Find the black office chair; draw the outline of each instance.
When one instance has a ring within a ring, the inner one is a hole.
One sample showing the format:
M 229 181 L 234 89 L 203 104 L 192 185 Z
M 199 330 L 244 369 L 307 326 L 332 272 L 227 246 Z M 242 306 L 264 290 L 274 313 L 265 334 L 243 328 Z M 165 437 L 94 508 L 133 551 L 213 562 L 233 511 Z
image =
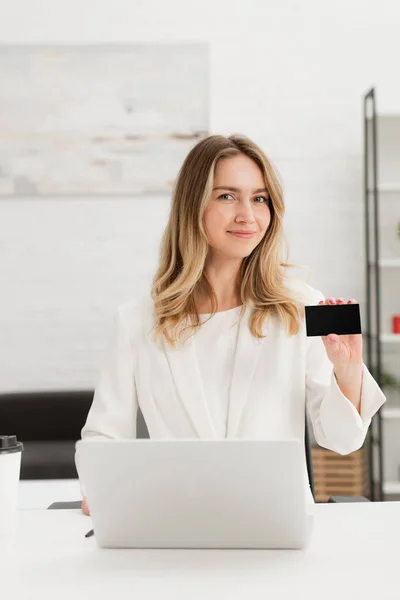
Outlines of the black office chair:
M 75 446 L 76 440 L 80 438 L 81 429 L 85 421 L 93 399 L 93 390 L 37 390 L 32 392 L 28 391 L 0 394 L 0 433 L 5 435 L 14 434 L 24 445 L 24 450 L 21 457 L 21 467 L 20 476 L 21 480 L 52 479 L 73 479 L 78 477 L 74 462 Z
M 94 390 L 39 390 L 31 392 L 0 393 L 0 434 L 6 435 L 13 434 L 25 445 L 21 458 L 20 480 L 51 479 L 74 479 L 78 477 L 74 459 L 76 442 L 79 438 L 93 400 Z M 140 412 L 137 425 L 138 431 L 138 437 L 148 437 L 147 430 L 143 417 Z

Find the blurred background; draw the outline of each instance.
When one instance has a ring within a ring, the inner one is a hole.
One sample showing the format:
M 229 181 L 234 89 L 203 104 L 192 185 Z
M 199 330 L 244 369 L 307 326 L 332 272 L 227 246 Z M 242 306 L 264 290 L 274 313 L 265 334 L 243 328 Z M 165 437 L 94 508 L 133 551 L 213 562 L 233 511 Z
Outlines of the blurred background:
M 0 25 L 0 392 L 4 395 L 50 392 L 70 392 L 94 389 L 115 307 L 147 291 L 157 264 L 160 237 L 169 211 L 171 184 L 185 155 L 200 138 L 211 133 L 248 135 L 262 147 L 283 177 L 287 210 L 286 223 L 291 262 L 309 266 L 309 273 L 297 273 L 325 294 L 358 299 L 365 324 L 369 304 L 374 305 L 375 282 L 369 292 L 366 285 L 365 123 L 364 96 L 374 87 L 381 153 L 371 137 L 368 156 L 376 155 L 384 177 L 369 195 L 368 210 L 372 213 L 376 202 L 381 213 L 382 260 L 392 261 L 380 270 L 381 333 L 373 352 L 382 358 L 381 379 L 390 398 L 389 418 L 378 423 L 377 465 L 385 457 L 388 500 L 400 491 L 400 351 L 394 317 L 400 313 L 400 212 L 400 81 L 398 76 L 400 5 L 397 0 L 260 1 L 124 0 L 35 0 L 14 0 L 12 4 L 2 2 Z M 362 485 L 372 459 L 367 451 L 362 456 Z M 76 480 L 71 492 L 63 488 L 60 500 L 76 493 Z M 40 469 L 25 477 L 48 479 Z M 384 474 L 375 476 L 382 489 Z M 32 503 L 32 487 L 26 505 Z M 357 479 L 352 465 L 351 479 Z

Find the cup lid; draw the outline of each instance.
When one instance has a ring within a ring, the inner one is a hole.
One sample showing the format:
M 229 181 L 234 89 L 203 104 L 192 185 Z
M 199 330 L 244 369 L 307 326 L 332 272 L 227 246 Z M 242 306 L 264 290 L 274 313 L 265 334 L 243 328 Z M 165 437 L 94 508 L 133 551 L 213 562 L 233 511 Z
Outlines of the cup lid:
M 23 444 L 17 441 L 17 435 L 0 435 L 0 452 L 15 452 L 23 449 Z

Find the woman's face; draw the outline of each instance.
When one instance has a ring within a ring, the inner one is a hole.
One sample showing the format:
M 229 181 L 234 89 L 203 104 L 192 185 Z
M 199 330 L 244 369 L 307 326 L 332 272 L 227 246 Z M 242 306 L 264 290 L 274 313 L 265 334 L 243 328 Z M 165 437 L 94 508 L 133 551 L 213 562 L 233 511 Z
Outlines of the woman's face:
M 240 154 L 234 157 L 220 159 L 217 163 L 215 170 L 213 188 L 211 199 L 205 211 L 205 225 L 210 249 L 214 255 L 224 255 L 228 258 L 242 259 L 248 256 L 260 242 L 266 232 L 271 220 L 268 196 L 262 172 L 256 163 L 246 155 Z M 251 235 L 244 237 L 235 236 L 232 232 L 251 232 Z

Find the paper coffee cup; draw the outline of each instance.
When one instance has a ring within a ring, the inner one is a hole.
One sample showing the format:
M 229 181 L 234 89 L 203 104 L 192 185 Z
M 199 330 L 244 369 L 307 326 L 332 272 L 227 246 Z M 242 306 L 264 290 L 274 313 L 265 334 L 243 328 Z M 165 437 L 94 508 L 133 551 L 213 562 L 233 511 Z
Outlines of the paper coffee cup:
M 13 435 L 8 436 L 4 435 L 0 435 L 0 536 L 9 534 L 14 532 L 16 524 L 18 497 L 18 488 L 20 473 L 21 457 L 21 453 L 23 449 L 23 444 L 17 441 L 17 437 Z

